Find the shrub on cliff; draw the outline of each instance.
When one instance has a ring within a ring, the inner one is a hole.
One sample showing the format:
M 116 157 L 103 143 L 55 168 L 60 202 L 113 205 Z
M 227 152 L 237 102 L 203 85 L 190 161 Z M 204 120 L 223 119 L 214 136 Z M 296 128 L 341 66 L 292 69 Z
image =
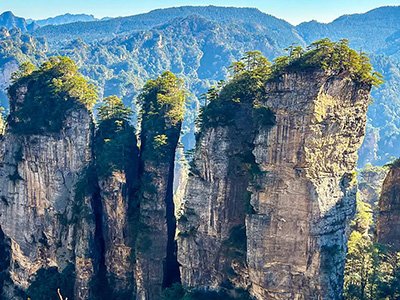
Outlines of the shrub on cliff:
M 22 64 L 20 70 L 13 74 L 13 84 L 9 87 L 10 105 L 11 111 L 9 122 L 11 129 L 15 132 L 25 134 L 37 134 L 49 132 L 56 132 L 61 129 L 64 119 L 68 110 L 79 105 L 85 106 L 87 109 L 91 109 L 97 100 L 97 94 L 93 85 L 87 82 L 85 78 L 79 73 L 76 65 L 71 59 L 64 57 L 52 57 L 38 68 L 34 68 L 31 64 L 27 63 Z
M 201 111 L 199 118 L 198 125 L 201 131 L 209 127 L 221 126 L 233 124 L 237 114 L 242 114 L 244 109 L 250 107 L 252 112 L 249 121 L 253 121 L 260 125 L 270 126 L 274 124 L 274 115 L 268 108 L 262 105 L 260 101 L 265 94 L 264 87 L 266 81 L 270 78 L 272 70 L 270 62 L 258 51 L 252 51 L 247 53 L 238 61 L 233 63 L 230 68 L 231 72 L 231 77 L 228 82 L 221 82 L 216 86 L 211 88 L 208 93 L 204 95 L 207 104 Z
M 136 162 L 137 156 L 137 142 L 135 133 L 135 129 L 130 123 L 130 118 L 132 114 L 131 109 L 125 106 L 120 98 L 115 96 L 111 96 L 104 99 L 98 110 L 99 123 L 96 135 L 95 149 L 96 157 L 96 164 L 98 175 L 101 179 L 110 175 L 114 171 L 127 171 L 129 167 L 129 162 Z
M 253 103 L 254 121 L 259 125 L 269 126 L 274 124 L 274 117 L 272 112 L 266 107 L 262 105 L 262 99 L 265 94 L 264 87 L 267 82 L 289 72 L 302 72 L 318 70 L 322 70 L 333 75 L 346 75 L 358 82 L 378 86 L 383 82 L 380 74 L 374 71 L 367 55 L 363 51 L 359 53 L 349 47 L 347 39 L 333 42 L 328 39 L 323 39 L 312 43 L 306 50 L 299 46 L 288 47 L 289 55 L 276 58 L 272 64 L 258 51 L 247 52 L 239 61 L 233 63 L 230 68 L 232 75 L 228 82 L 220 82 L 209 90 L 204 96 L 205 101 L 207 105 L 201 111 L 198 123 L 202 131 L 208 127 L 231 125 L 241 108 L 249 103 Z
M 344 298 L 349 300 L 368 299 L 399 299 L 400 295 L 400 252 L 391 251 L 390 247 L 374 243 L 373 230 L 373 212 L 370 205 L 359 200 L 357 202 L 357 213 L 355 219 L 351 222 L 352 231 L 349 238 L 344 277 Z
M 138 98 L 138 101 L 141 106 L 141 116 L 142 120 L 141 137 L 142 147 L 146 148 L 144 155 L 148 158 L 160 158 L 167 152 L 170 146 L 176 146 L 173 141 L 178 140 L 182 121 L 184 116 L 184 111 L 185 97 L 186 93 L 183 87 L 183 81 L 175 76 L 172 72 L 167 71 L 154 80 L 149 80 L 145 85 L 141 93 Z
M 336 74 L 347 73 L 353 80 L 375 86 L 378 86 L 383 83 L 382 75 L 377 72 L 374 72 L 368 56 L 363 52 L 358 52 L 350 48 L 348 40 L 344 39 L 337 42 L 333 42 L 327 38 L 314 42 L 304 50 L 301 46 L 292 46 L 288 48 L 289 55 L 276 58 L 272 69 L 274 78 L 286 72 L 301 71 L 306 71 L 312 69 L 321 69 Z

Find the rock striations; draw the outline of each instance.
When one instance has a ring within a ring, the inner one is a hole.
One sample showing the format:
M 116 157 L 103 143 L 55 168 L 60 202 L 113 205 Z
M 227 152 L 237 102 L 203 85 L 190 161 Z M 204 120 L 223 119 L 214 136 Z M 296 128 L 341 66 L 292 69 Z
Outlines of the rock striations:
M 381 196 L 379 200 L 379 209 L 377 223 L 377 239 L 379 243 L 390 246 L 392 251 L 400 251 L 400 175 L 399 161 L 396 161 L 392 166 L 384 181 L 382 188 Z
M 162 91 L 148 92 L 154 104 L 159 101 L 160 107 L 144 109 L 141 136 L 142 147 L 139 151 L 135 129 L 129 122 L 130 112 L 117 97 L 109 97 L 99 109 L 100 120 L 95 129 L 91 112 L 79 100 L 53 88 L 52 84 L 68 80 L 70 73 L 58 70 L 71 61 L 56 58 L 38 70 L 24 74 L 10 89 L 11 110 L 5 135 L 0 138 L 0 277 L 1 299 L 58 299 L 57 290 L 67 299 L 160 299 L 163 288 L 179 280 L 179 271 L 176 258 L 175 223 L 173 198 L 174 162 L 175 152 L 179 137 L 183 113 L 184 95 L 177 85 L 173 91 L 168 92 L 169 86 L 161 86 Z M 53 110 L 58 112 L 57 119 L 42 106 L 37 106 L 36 115 L 32 113 L 30 107 L 40 101 L 53 101 Z M 168 84 L 172 79 L 180 82 L 171 72 L 163 78 Z M 46 91 L 34 89 L 38 84 Z M 40 122 L 32 116 L 41 117 Z
M 178 257 L 181 267 L 181 277 L 183 285 L 191 287 L 201 286 L 207 288 L 232 287 L 249 289 L 251 295 L 258 299 L 340 299 L 342 292 L 343 272 L 347 238 L 348 224 L 355 211 L 356 182 L 354 169 L 357 161 L 357 151 L 362 142 L 365 129 L 367 107 L 369 102 L 370 85 L 359 83 L 343 75 L 330 76 L 322 71 L 290 72 L 268 82 L 265 87 L 266 92 L 261 104 L 271 109 L 275 115 L 275 126 L 262 127 L 248 122 L 239 127 L 235 124 L 214 126 L 201 133 L 194 159 L 194 167 L 186 189 L 183 215 L 179 218 Z M 249 158 L 240 160 L 253 167 L 252 176 L 232 167 L 236 158 L 243 153 L 244 144 Z M 241 118 L 249 120 L 244 110 Z M 243 149 L 241 153 L 237 153 L 237 148 Z
M 67 114 L 62 129 L 58 133 L 27 135 L 13 132 L 13 126 L 9 127 L 0 144 L 0 211 L 0 219 L 1 229 L 8 241 L 3 247 L 7 246 L 10 254 L 6 281 L 3 290 L 3 296 L 7 299 L 19 299 L 18 289 L 23 290 L 28 289 L 35 274 L 42 269 L 42 275 L 54 268 L 62 272 L 72 265 L 76 274 L 75 293 L 81 299 L 89 299 L 88 285 L 95 271 L 94 262 L 97 256 L 92 245 L 94 243 L 95 221 L 90 199 L 86 197 L 81 198 L 77 207 L 77 195 L 75 188 L 82 174 L 92 159 L 91 145 L 94 127 L 91 116 L 87 109 L 82 106 L 71 110 Z M 17 103 L 23 103 L 27 87 L 21 87 L 18 92 Z M 88 213 L 82 219 L 78 214 L 84 211 Z
M 95 126 L 90 110 L 97 97 L 93 87 L 85 81 L 72 61 L 61 57 L 53 58 L 38 68 L 28 64 L 22 64 L 10 89 L 10 112 L 5 133 L 0 140 L 0 299 L 56 299 L 60 297 L 79 300 L 127 299 L 148 300 L 171 299 L 180 300 L 192 295 L 218 295 L 224 299 L 341 299 L 349 223 L 355 212 L 357 151 L 363 139 L 372 80 L 366 60 L 355 52 L 346 52 L 356 62 L 350 65 L 368 73 L 349 71 L 346 64 L 336 67 L 333 59 L 347 44 L 333 44 L 333 53 L 323 40 L 310 53 L 294 48 L 294 56 L 280 58 L 273 67 L 259 52 L 248 52 L 244 59 L 233 64 L 231 80 L 209 91 L 205 100 L 211 102 L 203 109 L 197 141 L 186 188 L 179 207 L 175 208 L 174 195 L 175 160 L 184 115 L 185 95 L 182 81 L 169 71 L 148 82 L 139 96 L 141 126 L 139 135 L 131 124 L 131 112 L 117 96 L 106 97 L 98 109 L 98 121 Z M 378 231 L 383 241 L 389 221 L 397 220 L 398 205 L 396 197 L 398 170 L 393 167 L 385 183 Z M 183 176 L 175 182 L 185 182 Z

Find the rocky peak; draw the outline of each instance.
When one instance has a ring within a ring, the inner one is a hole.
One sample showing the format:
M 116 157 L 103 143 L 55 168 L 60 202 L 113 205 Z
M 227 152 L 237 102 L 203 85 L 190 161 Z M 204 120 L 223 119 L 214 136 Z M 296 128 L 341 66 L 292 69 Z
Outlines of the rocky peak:
M 5 11 L 7 12 L 3 12 L 0 16 L 0 27 L 5 27 L 3 28 L 10 29 L 17 28 L 24 32 L 27 31 L 27 24 L 24 18 L 17 17 L 10 11 Z
M 341 294 L 348 225 L 355 211 L 355 199 L 356 189 L 354 171 L 357 159 L 357 149 L 361 144 L 365 129 L 366 113 L 369 100 L 370 85 L 356 82 L 344 75 L 333 76 L 321 71 L 288 72 L 265 85 L 265 93 L 259 100 L 260 104 L 271 109 L 275 116 L 275 125 L 262 127 L 246 122 L 246 131 L 223 124 L 214 126 L 201 134 L 194 159 L 194 169 L 188 183 L 184 200 L 184 214 L 179 220 L 178 252 L 183 284 L 191 287 L 202 286 L 211 289 L 229 286 L 248 289 L 256 299 L 303 299 L 334 298 Z M 251 178 L 229 171 L 230 166 L 239 154 L 232 151 L 241 142 L 248 146 L 251 157 Z M 249 120 L 249 115 L 243 114 L 244 119 Z
M 52 135 L 42 134 L 17 134 L 8 129 L 1 142 L 0 153 L 1 166 L 0 171 L 0 184 L 1 188 L 0 219 L 1 228 L 9 242 L 11 254 L 8 270 L 9 277 L 3 290 L 3 296 L 7 299 L 20 299 L 18 290 L 37 293 L 46 286 L 46 276 L 52 276 L 54 270 L 58 270 L 53 274 L 62 274 L 70 265 L 75 267 L 76 281 L 69 281 L 69 286 L 63 286 L 61 290 L 71 297 L 70 290 L 78 289 L 83 299 L 88 297 L 88 285 L 94 270 L 93 259 L 95 255 L 90 247 L 93 240 L 94 226 L 93 215 L 77 216 L 76 209 L 91 211 L 91 203 L 86 198 L 77 204 L 75 187 L 92 158 L 91 142 L 94 128 L 91 115 L 86 108 L 82 107 L 68 111 L 60 132 Z M 19 101 L 23 101 L 25 88 L 18 93 Z M 35 286 L 35 291 L 29 290 L 30 286 Z M 44 277 L 36 276 L 41 273 Z

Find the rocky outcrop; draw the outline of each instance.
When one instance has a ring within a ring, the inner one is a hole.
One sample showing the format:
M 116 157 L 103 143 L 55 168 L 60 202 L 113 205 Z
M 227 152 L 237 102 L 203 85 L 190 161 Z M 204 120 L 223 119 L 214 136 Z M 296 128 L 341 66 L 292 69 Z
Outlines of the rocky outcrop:
M 156 300 L 161 299 L 162 288 L 170 287 L 173 283 L 179 282 L 179 270 L 176 255 L 176 244 L 175 237 L 176 227 L 175 210 L 173 198 L 173 194 L 175 159 L 175 154 L 179 139 L 184 112 L 185 94 L 182 88 L 182 82 L 173 74 L 167 71 L 156 79 L 147 83 L 139 97 L 142 105 L 142 117 L 140 141 L 141 142 L 139 175 L 140 181 L 140 188 L 137 196 L 139 209 L 139 219 L 136 231 L 136 262 L 134 275 L 137 287 L 136 298 L 140 300 Z
M 396 251 L 400 251 L 400 167 L 399 167 L 398 161 L 394 163 L 386 177 L 382 187 L 382 191 L 378 207 L 377 232 L 377 241 L 382 244 L 390 246 L 390 250 Z
M 227 126 L 212 127 L 201 133 L 190 171 L 190 175 L 183 200 L 184 211 L 178 220 L 178 258 L 181 265 L 181 276 L 184 284 L 197 287 L 206 286 L 214 288 L 229 280 L 245 281 L 245 278 L 239 278 L 230 274 L 240 274 L 244 277 L 246 272 L 243 268 L 245 261 L 246 244 L 245 229 L 245 218 L 247 213 L 252 211 L 250 204 L 250 194 L 247 189 L 252 179 L 252 174 L 248 171 L 255 167 L 255 159 L 252 151 L 256 130 L 251 120 L 252 103 L 242 105 L 236 112 L 234 123 Z
M 286 74 L 266 85 L 266 95 L 260 102 L 274 112 L 276 121 L 275 126 L 247 128 L 256 125 L 247 122 L 244 128 L 223 125 L 209 128 L 201 134 L 195 156 L 193 173 L 189 180 L 184 199 L 184 215 L 179 219 L 178 257 L 181 268 L 181 277 L 184 285 L 194 287 L 216 288 L 229 286 L 249 288 L 251 294 L 257 299 L 340 299 L 342 292 L 343 271 L 349 222 L 355 211 L 356 182 L 354 169 L 357 161 L 357 152 L 364 135 L 370 86 L 358 83 L 345 76 L 334 76 L 318 71 Z M 236 168 L 231 168 L 236 158 L 245 152 L 237 152 L 236 147 L 250 151 L 247 158 L 240 158 L 241 163 L 236 165 L 250 167 L 250 177 Z M 241 117 L 250 120 L 245 112 Z
M 180 90 L 180 81 L 171 73 L 165 73 L 159 82 L 172 90 L 160 96 L 158 91 L 149 93 L 157 107 L 151 106 L 143 118 L 141 137 L 141 150 L 139 154 L 135 129 L 129 122 L 130 112 L 117 97 L 109 97 L 99 109 L 99 122 L 95 132 L 93 120 L 84 100 L 70 95 L 64 90 L 58 90 L 52 83 L 66 81 L 68 67 L 57 65 L 56 71 L 50 68 L 51 63 L 67 62 L 62 58 L 55 58 L 44 68 L 24 74 L 10 88 L 10 111 L 7 130 L 0 143 L 0 270 L 1 299 L 57 299 L 59 291 L 65 299 L 127 299 L 133 298 L 159 300 L 163 288 L 179 281 L 179 269 L 177 264 L 175 233 L 176 223 L 173 196 L 175 153 L 179 138 L 183 115 L 184 92 Z M 53 109 L 50 113 L 46 109 L 50 102 Z M 176 87 L 166 86 L 176 80 Z
M 99 194 L 101 206 L 101 215 L 103 247 L 104 273 L 105 284 L 109 289 L 104 292 L 103 299 L 130 299 L 134 297 L 135 289 L 134 273 L 135 253 L 135 241 L 138 219 L 138 208 L 136 194 L 138 186 L 138 169 L 139 165 L 138 156 L 139 151 L 135 134 L 135 129 L 125 120 L 111 119 L 100 122 L 96 135 L 96 162 L 99 187 Z
M 112 291 L 113 299 L 126 299 L 133 296 L 134 289 L 134 282 L 133 278 L 134 262 L 132 258 L 132 251 L 135 251 L 132 247 L 132 238 L 129 232 L 129 214 L 128 216 L 130 201 L 129 186 L 127 182 L 127 175 L 123 172 L 114 172 L 110 177 L 100 180 L 100 192 L 102 203 L 104 246 L 105 244 L 104 257 L 107 281 Z
M 177 274 L 176 256 L 175 233 L 175 212 L 173 200 L 173 189 L 174 171 L 175 149 L 179 138 L 180 124 L 170 132 L 168 139 L 168 143 L 162 153 L 156 150 L 145 142 L 141 151 L 142 159 L 140 206 L 140 212 L 138 233 L 138 237 L 136 243 L 136 255 L 135 278 L 137 286 L 137 299 L 144 300 L 153 300 L 160 299 L 162 288 L 169 284 L 169 280 L 173 281 Z M 142 141 L 146 140 L 149 144 L 153 141 L 148 138 L 153 134 L 144 132 L 142 134 Z M 147 138 L 143 138 L 147 134 Z
M 13 133 L 12 127 L 8 129 L 0 144 L 0 226 L 9 247 L 10 255 L 7 273 L 9 277 L 4 284 L 9 286 L 3 289 L 4 299 L 23 299 L 18 290 L 26 291 L 34 281 L 37 286 L 46 285 L 46 281 L 40 283 L 34 274 L 43 273 L 54 267 L 61 274 L 69 265 L 74 265 L 75 281 L 75 293 L 78 299 L 90 299 L 89 286 L 95 272 L 94 260 L 97 254 L 93 248 L 95 227 L 95 221 L 90 197 L 77 197 L 76 187 L 92 157 L 91 145 L 93 129 L 92 117 L 85 107 L 81 106 L 68 111 L 61 131 L 53 134 L 29 135 Z M 19 103 L 23 103 L 24 89 L 20 89 Z M 69 279 L 69 283 L 73 286 L 74 280 Z

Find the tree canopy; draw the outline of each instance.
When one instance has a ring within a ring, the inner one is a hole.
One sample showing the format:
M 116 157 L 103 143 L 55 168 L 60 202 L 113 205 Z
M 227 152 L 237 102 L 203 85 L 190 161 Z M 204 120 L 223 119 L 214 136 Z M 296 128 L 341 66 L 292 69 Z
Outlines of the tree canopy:
M 147 82 L 137 100 L 141 106 L 141 119 L 142 117 L 141 137 L 142 147 L 147 149 L 143 152 L 150 158 L 154 158 L 158 155 L 163 155 L 169 147 L 174 147 L 179 138 L 180 130 L 184 115 L 186 92 L 183 86 L 183 81 L 170 72 L 168 71 L 163 73 L 157 78 Z
M 266 82 L 277 79 L 283 74 L 293 72 L 304 72 L 318 70 L 322 70 L 328 75 L 342 75 L 351 77 L 354 81 L 375 86 L 382 84 L 382 76 L 374 71 L 367 55 L 363 51 L 359 53 L 349 47 L 348 41 L 344 39 L 334 43 L 328 39 L 323 39 L 313 43 L 305 49 L 300 46 L 291 46 L 287 49 L 288 55 L 276 58 L 272 63 L 258 51 L 247 51 L 240 60 L 233 62 L 230 68 L 231 75 L 228 81 L 220 81 L 203 96 L 206 106 L 202 109 L 198 123 L 202 128 L 217 125 L 226 125 L 232 121 L 240 106 L 246 103 L 253 103 L 254 115 L 258 115 L 257 119 L 266 126 L 274 123 L 273 116 L 269 109 L 261 104 L 263 95 L 265 95 L 264 87 Z
M 100 178 L 104 178 L 112 174 L 113 171 L 124 171 L 128 173 L 132 166 L 137 164 L 138 154 L 137 142 L 135 129 L 130 123 L 130 119 L 132 114 L 132 110 L 124 105 L 121 99 L 113 95 L 103 99 L 102 103 L 98 109 L 98 115 L 99 121 L 96 133 L 95 145 L 96 163 L 97 173 Z
M 113 95 L 103 99 L 102 104 L 99 106 L 98 111 L 98 117 L 100 121 L 104 121 L 110 119 L 129 121 L 130 117 L 131 117 L 133 112 L 131 111 L 133 110 L 128 107 L 126 107 L 120 98 L 114 95 Z
M 183 88 L 183 81 L 177 77 L 170 71 L 166 71 L 157 78 L 153 80 L 149 80 L 145 85 L 141 93 L 138 98 L 139 103 L 142 107 L 142 114 L 143 118 L 150 119 L 157 115 L 161 117 L 166 117 L 165 121 L 173 125 L 179 122 L 183 121 L 185 97 L 186 93 Z
M 240 112 L 242 108 L 249 106 L 252 108 L 252 120 L 259 122 L 265 125 L 272 125 L 274 122 L 274 117 L 272 112 L 268 108 L 261 105 L 261 99 L 265 93 L 264 88 L 265 82 L 270 78 L 272 70 L 270 62 L 258 51 L 251 51 L 246 53 L 239 61 L 232 63 L 230 68 L 231 76 L 227 82 L 221 81 L 204 95 L 207 105 L 201 111 L 199 118 L 198 125 L 202 128 L 201 131 L 208 127 L 212 127 L 218 125 L 227 125 L 232 123 L 236 114 Z
M 38 68 L 29 63 L 23 63 L 18 71 L 13 74 L 13 84 L 9 87 L 10 105 L 12 116 L 10 123 L 13 130 L 25 133 L 55 132 L 61 129 L 63 121 L 67 111 L 77 105 L 83 105 L 88 109 L 92 109 L 97 99 L 97 93 L 95 87 L 91 84 L 78 72 L 78 68 L 72 60 L 66 57 L 52 57 Z M 18 101 L 22 94 L 25 97 L 22 103 Z
M 378 86 L 383 83 L 382 75 L 374 71 L 366 53 L 362 52 L 357 52 L 349 47 L 349 41 L 345 39 L 335 42 L 327 38 L 314 42 L 305 49 L 300 46 L 292 46 L 286 49 L 289 52 L 287 56 L 282 56 L 275 59 L 274 64 L 272 68 L 273 76 L 278 76 L 284 72 L 305 70 L 310 69 L 322 69 L 333 74 L 348 74 L 354 80 L 363 83 L 369 84 L 373 86 Z
M 390 247 L 374 243 L 373 234 L 373 212 L 370 204 L 357 200 L 357 214 L 351 225 L 352 229 L 348 243 L 348 249 L 345 268 L 344 286 L 345 290 L 344 293 L 345 299 L 358 300 L 372 300 L 399 299 L 400 295 L 400 253 L 391 251 Z

